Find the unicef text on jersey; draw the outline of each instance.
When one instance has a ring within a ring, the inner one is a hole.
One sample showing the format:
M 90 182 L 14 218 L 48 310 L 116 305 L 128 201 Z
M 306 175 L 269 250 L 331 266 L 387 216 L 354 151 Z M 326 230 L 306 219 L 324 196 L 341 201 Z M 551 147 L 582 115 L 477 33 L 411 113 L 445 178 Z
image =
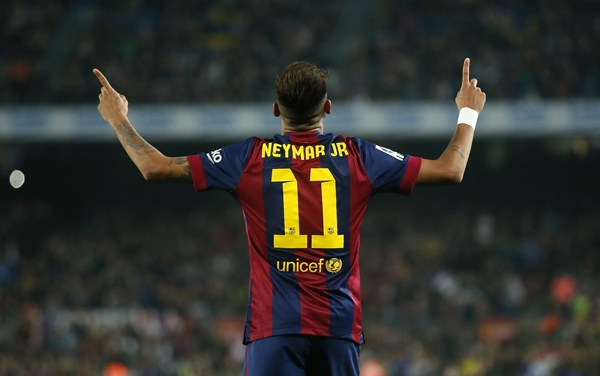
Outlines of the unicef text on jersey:
M 334 274 L 339 272 L 342 268 L 342 259 L 334 258 L 329 259 L 325 262 L 324 258 L 319 259 L 319 261 L 308 262 L 306 261 L 302 261 L 298 258 L 294 261 L 277 261 L 276 264 L 277 269 L 281 272 L 304 273 L 322 273 L 324 267 L 327 272 Z

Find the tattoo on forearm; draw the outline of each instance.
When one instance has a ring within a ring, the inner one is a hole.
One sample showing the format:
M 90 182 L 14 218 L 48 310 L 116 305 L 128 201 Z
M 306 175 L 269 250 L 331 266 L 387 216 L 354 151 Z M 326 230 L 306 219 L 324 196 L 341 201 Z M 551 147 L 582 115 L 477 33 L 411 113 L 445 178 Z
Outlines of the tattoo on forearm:
M 167 175 L 166 180 L 174 182 L 188 183 L 192 183 L 192 178 L 191 169 L 189 165 L 184 165 L 186 166 L 183 166 L 184 171 L 182 175 L 177 176 L 171 171 L 169 171 Z M 186 160 L 177 164 L 182 164 L 186 162 L 187 161 L 187 157 L 179 157 Z M 172 159 L 176 159 L 178 158 L 174 158 Z
M 463 154 L 458 146 L 454 145 L 449 145 L 447 149 L 447 150 L 451 150 L 456 152 L 462 159 L 465 159 L 465 155 Z
M 116 131 L 120 141 L 124 148 L 130 147 L 139 155 L 144 155 L 158 151 L 149 144 L 140 136 L 137 133 L 128 121 L 124 121 L 116 127 Z
M 180 165 L 185 163 L 188 161 L 187 157 L 176 157 L 171 159 L 169 163 L 169 167 L 170 166 L 174 163 L 175 163 Z

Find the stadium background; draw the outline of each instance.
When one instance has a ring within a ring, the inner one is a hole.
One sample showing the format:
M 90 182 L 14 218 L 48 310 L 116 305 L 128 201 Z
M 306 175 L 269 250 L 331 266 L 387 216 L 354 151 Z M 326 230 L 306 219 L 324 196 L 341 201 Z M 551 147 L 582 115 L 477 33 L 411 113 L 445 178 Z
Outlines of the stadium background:
M 286 63 L 304 58 L 331 69 L 330 95 L 335 105 L 328 130 L 365 137 L 401 152 L 435 159 L 445 147 L 454 126 L 453 98 L 460 82 L 460 66 L 465 55 L 473 60 L 472 72 L 488 96 L 463 184 L 444 188 L 417 188 L 411 197 L 376 196 L 364 222 L 361 259 L 366 343 L 363 349 L 364 372 L 379 363 L 390 376 L 403 375 L 600 375 L 600 178 L 599 100 L 600 96 L 600 7 L 596 1 L 440 1 L 218 1 L 197 3 L 181 1 L 6 1 L 0 3 L 0 174 L 4 183 L 0 184 L 0 375 L 117 375 L 121 363 L 134 375 L 238 375 L 241 368 L 241 334 L 247 287 L 247 254 L 240 209 L 224 192 L 196 194 L 187 186 L 145 183 L 94 108 L 99 88 L 90 69 L 99 67 L 130 102 L 134 125 L 168 156 L 209 151 L 244 136 L 274 134 L 279 128 L 277 119 L 269 117 L 273 77 Z M 27 182 L 18 190 L 8 185 L 8 176 L 15 168 L 24 171 Z

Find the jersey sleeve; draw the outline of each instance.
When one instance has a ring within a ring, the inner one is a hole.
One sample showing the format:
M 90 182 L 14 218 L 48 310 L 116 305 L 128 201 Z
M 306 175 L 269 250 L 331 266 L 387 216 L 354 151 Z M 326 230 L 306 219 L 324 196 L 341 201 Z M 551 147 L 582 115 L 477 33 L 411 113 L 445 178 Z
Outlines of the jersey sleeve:
M 237 186 L 240 179 L 249 154 L 258 139 L 254 137 L 208 152 L 188 156 L 188 160 L 193 180 L 195 190 L 199 192 L 211 189 L 217 189 L 229 192 L 234 191 Z
M 363 164 L 370 181 L 376 193 L 387 192 L 394 192 L 406 195 L 411 194 L 416 182 L 421 166 L 422 158 L 399 153 L 387 148 L 365 140 L 353 138 L 353 140 L 359 150 Z

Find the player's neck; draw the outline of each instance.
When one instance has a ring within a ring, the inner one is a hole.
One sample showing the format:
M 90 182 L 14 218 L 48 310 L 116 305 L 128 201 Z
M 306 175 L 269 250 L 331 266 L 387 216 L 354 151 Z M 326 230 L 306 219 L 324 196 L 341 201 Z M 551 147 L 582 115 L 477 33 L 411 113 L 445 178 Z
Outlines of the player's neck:
M 292 125 L 288 124 L 282 117 L 281 121 L 282 129 L 282 134 L 293 132 L 304 132 L 319 131 L 323 134 L 324 122 L 324 116 L 322 116 L 317 122 L 308 124 Z

